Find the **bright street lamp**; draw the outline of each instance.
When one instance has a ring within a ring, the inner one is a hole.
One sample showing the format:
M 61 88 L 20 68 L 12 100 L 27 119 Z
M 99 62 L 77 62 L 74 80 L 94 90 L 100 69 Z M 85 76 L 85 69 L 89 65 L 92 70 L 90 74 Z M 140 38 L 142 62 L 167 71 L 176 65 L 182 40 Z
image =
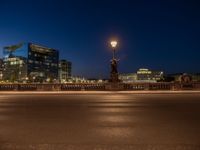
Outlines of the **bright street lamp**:
M 117 41 L 111 41 L 111 43 L 110 43 L 113 49 L 114 48 L 117 46 Z

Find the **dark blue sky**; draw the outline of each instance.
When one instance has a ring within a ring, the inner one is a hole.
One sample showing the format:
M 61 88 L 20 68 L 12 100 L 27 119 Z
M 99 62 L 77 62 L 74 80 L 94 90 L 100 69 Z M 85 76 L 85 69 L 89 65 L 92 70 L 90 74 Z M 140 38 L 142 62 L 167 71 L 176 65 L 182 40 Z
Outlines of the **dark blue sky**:
M 183 72 L 200 72 L 200 2 L 197 0 L 123 0 L 120 1 L 116 0 L 0 0 L 0 46 L 1 52 L 0 56 L 2 56 L 2 47 L 7 45 L 14 44 L 21 42 L 31 42 L 58 49 L 60 50 L 60 57 L 72 61 L 73 65 L 73 74 L 89 77 L 105 77 L 109 75 L 109 62 L 112 55 L 109 46 L 109 42 L 113 37 L 118 39 L 119 43 L 118 52 L 118 57 L 120 58 L 119 73 L 135 72 L 138 68 L 143 67 L 156 70 L 160 69 L 168 73 Z

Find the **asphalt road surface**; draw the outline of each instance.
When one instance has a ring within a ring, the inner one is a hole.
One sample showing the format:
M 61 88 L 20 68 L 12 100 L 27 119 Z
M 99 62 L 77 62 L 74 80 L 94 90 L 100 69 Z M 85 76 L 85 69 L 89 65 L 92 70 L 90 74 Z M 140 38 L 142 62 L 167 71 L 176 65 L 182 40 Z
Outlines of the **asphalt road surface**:
M 0 150 L 88 150 L 130 150 L 134 149 L 141 150 L 200 150 L 200 94 L 196 93 L 190 94 L 124 94 L 115 93 L 99 94 L 44 94 L 0 94 Z

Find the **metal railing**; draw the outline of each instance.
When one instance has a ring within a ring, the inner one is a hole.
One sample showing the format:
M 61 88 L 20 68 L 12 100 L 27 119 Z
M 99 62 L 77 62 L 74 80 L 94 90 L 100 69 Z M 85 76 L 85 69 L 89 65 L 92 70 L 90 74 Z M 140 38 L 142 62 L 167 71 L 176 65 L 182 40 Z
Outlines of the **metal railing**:
M 106 89 L 106 85 L 110 83 L 77 83 L 57 84 L 18 84 L 14 83 L 16 84 L 0 84 L 0 91 L 105 91 Z M 125 91 L 131 90 L 129 91 L 143 90 L 200 90 L 200 82 L 193 82 L 187 83 L 173 82 L 167 83 L 169 82 L 159 82 L 157 83 L 121 83 L 123 86 L 124 87 L 120 90 L 127 90 Z

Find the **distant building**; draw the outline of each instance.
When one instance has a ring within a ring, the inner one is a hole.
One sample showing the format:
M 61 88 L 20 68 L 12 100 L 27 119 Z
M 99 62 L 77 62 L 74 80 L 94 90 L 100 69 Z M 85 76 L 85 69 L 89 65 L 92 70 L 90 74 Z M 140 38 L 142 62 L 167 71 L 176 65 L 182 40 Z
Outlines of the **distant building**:
M 186 73 L 185 72 L 182 76 L 181 74 L 179 81 L 180 79 L 180 82 L 185 83 L 190 83 L 192 80 L 192 76 Z
M 68 82 L 71 78 L 72 67 L 72 63 L 70 61 L 64 60 L 60 60 L 59 63 L 59 79 L 61 83 L 63 83 Z
M 164 75 L 163 71 L 154 71 L 147 69 L 141 68 L 143 69 L 139 69 L 137 72 L 137 81 L 146 82 L 156 82 L 162 79 L 163 79 L 163 75 Z
M 77 76 L 72 76 L 71 81 L 73 83 L 89 83 L 89 82 L 86 78 Z
M 48 81 L 50 82 L 54 80 L 58 80 L 58 67 L 59 53 L 57 50 L 50 48 L 45 47 L 31 43 L 20 43 L 20 44 L 8 46 L 3 49 L 4 60 L 4 64 L 3 79 L 7 81 L 16 82 L 32 81 L 33 82 L 43 82 Z
M 193 82 L 194 81 L 200 82 L 200 73 L 195 73 L 197 74 L 191 74 Z
M 126 83 L 139 82 L 157 82 L 163 79 L 164 74 L 163 71 L 154 71 L 147 69 L 142 69 L 144 68 L 140 69 L 136 72 L 138 73 L 133 73 L 121 74 L 120 73 L 119 78 L 122 82 Z
M 164 78 L 173 78 L 173 81 L 180 81 L 180 76 L 184 74 L 182 73 L 176 73 L 174 74 L 169 74 Z
M 181 77 L 184 75 L 189 75 L 192 81 L 196 82 L 200 82 L 200 73 L 191 74 L 183 73 L 177 73 L 175 74 L 170 74 L 166 77 L 170 77 L 174 78 L 174 81 L 178 81 L 181 82 Z
M 4 79 L 3 78 L 3 70 L 4 68 L 3 59 L 0 59 L 0 80 Z
M 91 79 L 88 79 L 84 77 L 76 76 L 71 76 L 71 78 L 69 80 L 70 83 L 103 83 L 107 82 L 107 81 L 100 79 L 93 79 L 95 78 Z
M 137 82 L 137 74 L 135 73 L 129 73 L 125 74 L 121 74 L 119 75 L 119 79 L 125 83 Z

